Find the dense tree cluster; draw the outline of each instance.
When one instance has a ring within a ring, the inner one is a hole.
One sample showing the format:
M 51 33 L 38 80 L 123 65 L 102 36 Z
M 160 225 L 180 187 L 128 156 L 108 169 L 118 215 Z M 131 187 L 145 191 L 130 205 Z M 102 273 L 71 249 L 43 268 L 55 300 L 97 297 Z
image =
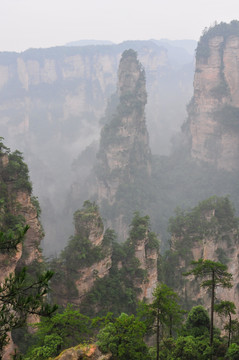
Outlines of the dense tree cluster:
M 56 311 L 58 306 L 52 305 L 51 296 L 46 296 L 49 292 L 49 282 L 54 274 L 50 271 L 41 271 L 41 265 L 37 264 L 33 278 L 26 267 L 11 274 L 0 284 L 0 357 L 7 342 L 9 331 L 22 330 L 19 346 L 19 354 L 15 354 L 15 358 L 45 360 L 58 356 L 62 350 L 80 343 L 86 344 L 95 341 L 102 353 L 110 353 L 112 360 L 192 360 L 225 359 L 234 360 L 239 359 L 239 323 L 236 317 L 237 311 L 235 304 L 227 300 L 218 302 L 215 296 L 216 288 L 230 288 L 232 284 L 232 276 L 227 270 L 227 266 L 221 262 L 204 259 L 190 262 L 190 247 L 195 241 L 203 239 L 205 235 L 214 233 L 221 238 L 228 232 L 238 235 L 238 220 L 235 216 L 233 207 L 228 199 L 213 197 L 201 203 L 190 212 L 178 211 L 176 217 L 170 220 L 170 230 L 188 245 L 185 266 L 185 275 L 200 279 L 200 285 L 209 290 L 211 302 L 209 312 L 201 305 L 191 306 L 187 311 L 183 310 L 184 300 L 178 296 L 173 287 L 169 287 L 170 277 L 169 265 L 173 268 L 176 257 L 182 256 L 185 252 L 180 243 L 174 252 L 168 253 L 159 261 L 159 281 L 153 293 L 152 302 L 137 302 L 137 296 L 140 290 L 134 286 L 132 280 L 145 281 L 146 275 L 135 256 L 135 245 L 137 241 L 147 238 L 146 248 L 150 250 L 154 249 L 158 251 L 159 245 L 156 235 L 150 230 L 150 220 L 148 216 L 141 216 L 137 211 L 132 219 L 128 240 L 123 244 L 117 244 L 115 233 L 109 229 L 105 230 L 102 248 L 93 251 L 87 237 L 86 227 L 80 228 L 80 221 L 77 235 L 71 238 L 68 245 L 60 257 L 66 268 L 73 272 L 76 262 L 79 266 L 90 264 L 101 257 L 108 245 L 112 248 L 112 266 L 108 277 L 97 280 L 85 302 L 79 307 L 69 305 Z M 0 214 L 0 253 L 12 256 L 16 253 L 28 229 L 23 220 L 11 215 L 8 205 L 6 193 L 2 186 Z M 14 190 L 24 189 L 30 193 L 31 189 L 27 169 L 20 153 L 16 152 L 11 156 L 10 151 L 0 141 L 0 156 L 8 154 L 9 162 L 0 181 L 12 181 Z M 98 210 L 97 204 L 86 201 L 83 211 L 77 211 L 74 216 L 87 224 L 96 219 L 100 229 L 103 230 L 103 223 L 95 214 Z M 29 314 L 38 314 L 41 318 L 34 334 L 25 331 Z M 220 317 L 224 324 L 224 333 L 215 327 L 215 317 Z M 213 209 L 213 215 L 207 222 L 203 214 Z M 60 273 L 56 275 L 58 281 L 62 280 Z M 51 262 L 56 265 L 58 260 Z

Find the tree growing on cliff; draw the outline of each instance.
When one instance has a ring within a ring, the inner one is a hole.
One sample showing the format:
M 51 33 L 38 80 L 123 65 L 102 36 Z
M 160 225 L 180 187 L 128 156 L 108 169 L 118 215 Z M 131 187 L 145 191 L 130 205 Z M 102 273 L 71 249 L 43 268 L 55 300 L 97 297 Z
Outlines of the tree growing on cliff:
M 169 328 L 168 329 L 169 337 L 172 337 L 173 331 L 175 324 L 179 324 L 181 320 L 183 312 L 178 302 L 179 300 L 178 295 L 170 288 L 164 284 L 158 284 L 153 293 L 153 302 L 150 304 L 148 306 L 149 313 L 153 316 L 154 322 L 153 328 L 156 334 L 156 359 L 159 360 L 160 344 L 160 334 L 163 338 L 165 327 Z
M 193 261 L 191 264 L 195 267 L 192 270 L 184 274 L 186 276 L 193 275 L 197 278 L 201 278 L 204 279 L 201 284 L 201 286 L 209 289 L 211 293 L 211 299 L 210 322 L 210 344 L 211 350 L 213 345 L 213 335 L 214 315 L 215 295 L 215 291 L 217 287 L 230 288 L 232 287 L 231 283 L 232 279 L 232 275 L 227 272 L 227 266 L 219 262 L 215 262 L 210 260 L 205 260 L 201 258 L 197 261 Z M 212 359 L 212 353 L 211 356 Z
M 229 301 L 222 301 L 218 304 L 215 304 L 215 311 L 222 317 L 226 317 L 228 318 L 228 322 L 225 327 L 228 331 L 228 347 L 229 347 L 231 342 L 232 326 L 232 314 L 236 314 L 236 307 L 234 303 Z
M 50 316 L 55 311 L 57 307 L 56 305 L 50 306 L 45 300 L 45 296 L 49 289 L 49 282 L 53 274 L 51 271 L 46 271 L 45 273 L 39 274 L 35 281 L 29 278 L 26 268 L 23 268 L 21 271 L 15 274 L 11 273 L 2 283 L 0 286 L 0 360 L 2 355 L 3 349 L 8 342 L 8 333 L 13 329 L 21 327 L 26 323 L 28 315 L 33 314 L 41 316 Z M 19 227 L 17 232 L 10 232 L 6 233 L 0 232 L 0 237 L 1 241 L 0 246 L 0 252 L 15 250 L 17 245 L 23 241 L 25 234 L 29 227 L 21 228 Z

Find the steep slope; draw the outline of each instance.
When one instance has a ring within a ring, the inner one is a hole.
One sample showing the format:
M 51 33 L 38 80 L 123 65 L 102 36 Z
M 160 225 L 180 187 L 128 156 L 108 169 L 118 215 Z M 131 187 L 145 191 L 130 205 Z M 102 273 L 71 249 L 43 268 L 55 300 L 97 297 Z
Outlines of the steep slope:
M 119 104 L 106 119 L 106 123 L 101 132 L 100 147 L 97 156 L 96 172 L 97 182 L 97 194 L 99 203 L 103 210 L 107 208 L 108 214 L 110 208 L 115 210 L 111 217 L 107 216 L 107 224 L 115 229 L 120 238 L 126 239 L 126 235 L 128 222 L 126 218 L 130 211 L 139 210 L 134 200 L 130 202 L 127 198 L 122 199 L 119 193 L 123 191 L 130 196 L 129 192 L 131 192 L 131 198 L 135 195 L 135 200 L 139 200 L 140 196 L 136 195 L 138 185 L 137 181 L 141 179 L 147 180 L 150 176 L 151 172 L 151 152 L 149 146 L 149 141 L 145 118 L 145 107 L 147 99 L 145 79 L 145 73 L 137 58 L 136 52 L 132 50 L 127 50 L 122 55 L 118 72 L 118 92 Z M 128 213 L 124 215 L 123 207 L 128 207 Z
M 159 252 L 159 243 L 155 234 L 150 231 L 149 216 L 141 217 L 137 212 L 132 221 L 128 240 L 123 244 L 117 244 L 115 233 L 109 229 L 105 230 L 96 204 L 86 201 L 82 209 L 77 211 L 74 216 L 75 224 L 75 235 L 70 239 L 68 244 L 58 257 L 52 261 L 52 266 L 55 271 L 55 275 L 52 281 L 53 297 L 54 301 L 64 306 L 69 303 L 79 306 L 82 312 L 91 316 L 105 314 L 109 311 L 119 314 L 123 311 L 134 312 L 139 299 L 151 300 L 153 291 L 157 283 L 157 267 Z
M 83 301 L 86 295 L 91 289 L 96 279 L 106 276 L 109 272 L 112 262 L 111 258 L 112 252 L 112 243 L 111 234 L 104 233 L 104 228 L 102 220 L 99 214 L 98 206 L 94 203 L 86 201 L 82 209 L 75 212 L 74 216 L 75 230 L 75 235 L 70 239 L 68 244 L 62 252 L 59 258 L 55 259 L 52 264 L 53 269 L 56 271 L 56 275 L 52 282 L 53 294 L 56 302 L 64 306 L 69 302 L 78 306 Z
M 39 248 L 40 242 L 43 236 L 43 232 L 42 227 L 39 221 L 39 205 L 36 198 L 31 196 L 32 187 L 29 178 L 27 165 L 23 162 L 23 158 L 21 153 L 17 151 L 10 153 L 8 149 L 6 149 L 0 152 L 0 177 L 1 191 L 0 195 L 1 205 L 1 216 L 0 218 L 2 231 L 15 230 L 18 224 L 28 224 L 30 227 L 26 235 L 23 248 L 19 244 L 19 250 L 16 255 L 22 266 L 26 266 L 30 264 L 34 261 L 40 259 L 41 255 Z M 15 268 L 12 262 L 11 266 L 11 270 L 1 271 L 1 278 L 7 277 L 6 273 L 14 272 Z M 24 254 L 24 258 L 22 258 L 22 250 Z
M 228 300 L 234 302 L 238 310 L 239 307 L 239 266 L 238 262 L 239 250 L 239 221 L 230 202 L 227 197 L 223 198 L 212 197 L 200 203 L 190 211 L 186 212 L 178 212 L 177 216 L 171 219 L 170 224 L 170 230 L 172 235 L 171 242 L 171 254 L 168 260 L 168 266 L 167 279 L 171 284 L 179 293 L 189 307 L 193 304 L 191 302 L 202 303 L 206 308 L 210 308 L 210 301 L 209 296 L 205 289 L 199 287 L 200 281 L 197 281 L 192 277 L 186 280 L 182 274 L 190 269 L 190 264 L 192 260 L 206 259 L 223 263 L 228 266 L 228 272 L 232 274 L 233 278 L 231 289 L 216 288 L 216 293 L 217 301 L 224 300 Z
M 22 153 L 16 151 L 12 153 L 4 145 L 0 137 L 0 231 L 6 233 L 17 232 L 18 226 L 28 224 L 30 227 L 25 237 L 24 243 L 18 244 L 17 251 L 12 250 L 8 251 L 3 249 L 0 253 L 0 282 L 2 283 L 9 275 L 14 273 L 24 266 L 30 266 L 41 261 L 41 252 L 39 248 L 43 233 L 42 227 L 39 220 L 39 205 L 36 198 L 31 197 L 32 188 L 29 178 L 27 165 L 23 161 Z M 10 341 L 4 352 L 3 359 L 7 360 L 13 351 L 14 345 L 10 337 Z M 29 317 L 29 322 L 37 322 L 37 317 Z M 37 265 L 33 266 L 36 270 Z
M 122 182 L 131 183 L 135 183 L 135 171 L 141 171 L 149 175 L 151 171 L 151 164 L 148 134 L 145 121 L 145 107 L 147 99 L 145 80 L 145 73 L 137 59 L 136 53 L 132 50 L 123 52 L 118 71 L 118 88 L 119 104 L 112 117 L 108 119 L 106 124 L 102 130 L 100 144 L 100 148 L 97 157 L 98 161 L 97 168 L 97 172 L 99 184 L 98 189 L 98 195 L 100 202 L 104 199 L 108 200 L 111 205 L 114 202 L 117 189 Z
M 233 21 L 229 24 L 222 23 L 206 30 L 204 34 L 201 38 L 196 51 L 196 67 L 194 81 L 194 95 L 188 108 L 189 115 L 186 129 L 188 130 L 191 140 L 191 153 L 194 158 L 214 164 L 217 168 L 221 168 L 229 171 L 238 170 L 239 132 L 239 79 L 239 71 L 238 67 L 239 55 L 239 21 Z
M 35 191 L 39 197 L 42 209 L 42 219 L 46 235 L 43 246 L 48 249 L 48 253 L 53 253 L 61 248 L 70 234 L 72 213 L 68 209 L 63 213 L 71 185 L 79 177 L 71 169 L 72 161 L 94 140 L 98 140 L 100 132 L 99 119 L 103 116 L 109 96 L 116 90 L 118 64 L 122 53 L 125 49 L 132 48 L 136 50 L 145 69 L 147 80 L 148 103 L 146 108 L 151 145 L 154 152 L 169 153 L 171 136 L 178 131 L 186 115 L 185 106 L 192 93 L 193 64 L 192 57 L 188 55 L 184 49 L 174 46 L 173 56 L 162 43 L 156 44 L 152 41 L 129 41 L 118 45 L 73 47 L 61 47 L 45 49 L 30 49 L 20 54 L 14 53 L 0 53 L 0 116 L 1 136 L 5 137 L 9 145 L 16 147 L 22 151 L 29 166 Z M 182 58 L 180 66 L 175 67 L 175 62 Z M 74 211 L 80 206 L 78 202 Z M 170 106 L 173 101 L 174 107 Z

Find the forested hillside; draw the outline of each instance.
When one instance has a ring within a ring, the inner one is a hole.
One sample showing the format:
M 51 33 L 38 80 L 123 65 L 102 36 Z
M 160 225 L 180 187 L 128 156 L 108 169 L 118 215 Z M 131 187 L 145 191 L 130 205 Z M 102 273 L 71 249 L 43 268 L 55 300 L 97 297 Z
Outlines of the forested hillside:
M 20 151 L 10 151 L 6 141 L 0 140 L 0 253 L 1 260 L 0 313 L 0 356 L 5 360 L 15 351 L 15 359 L 32 360 L 68 359 L 117 360 L 201 360 L 239 359 L 239 337 L 239 231 L 238 150 L 237 113 L 239 88 L 236 65 L 239 58 L 239 21 L 234 21 L 229 24 L 218 24 L 204 31 L 197 48 L 193 96 L 188 106 L 181 132 L 174 138 L 170 153 L 161 151 L 161 139 L 173 134 L 172 130 L 161 134 L 157 121 L 165 123 L 169 113 L 161 105 L 172 85 L 176 88 L 169 100 L 173 118 L 183 102 L 178 106 L 173 96 L 187 88 L 184 70 L 185 58 L 178 56 L 178 63 L 172 63 L 173 53 L 169 43 L 163 49 L 156 41 L 144 42 L 127 42 L 117 46 L 111 45 L 30 50 L 21 54 L 0 54 L 1 88 L 0 123 L 10 139 L 19 138 L 19 145 L 25 142 L 26 156 L 35 167 L 31 170 L 42 184 L 43 218 L 47 216 L 45 248 L 50 257 L 43 259 L 40 244 L 45 232 L 40 223 L 41 205 L 33 194 L 28 168 Z M 74 179 L 69 173 L 73 163 Z M 11 99 L 13 87 L 17 95 Z M 163 93 L 161 79 L 165 80 Z

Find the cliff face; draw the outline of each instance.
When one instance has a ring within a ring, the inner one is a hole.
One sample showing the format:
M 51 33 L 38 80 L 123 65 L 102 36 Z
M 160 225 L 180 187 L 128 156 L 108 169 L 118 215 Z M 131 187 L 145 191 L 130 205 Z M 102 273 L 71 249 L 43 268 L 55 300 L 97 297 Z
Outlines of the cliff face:
M 239 293 L 238 289 L 239 277 L 239 267 L 238 260 L 239 252 L 238 247 L 239 241 L 238 220 L 235 216 L 234 211 L 228 199 L 229 198 L 219 198 L 213 197 L 201 203 L 189 213 L 181 214 L 171 223 L 172 239 L 172 250 L 176 261 L 174 269 L 175 276 L 178 280 L 175 280 L 175 285 L 179 293 L 186 302 L 190 303 L 190 299 L 197 302 L 202 302 L 206 308 L 210 309 L 210 299 L 205 288 L 199 287 L 200 279 L 197 282 L 192 275 L 187 280 L 183 279 L 182 273 L 189 271 L 191 261 L 196 261 L 202 258 L 206 260 L 218 261 L 228 266 L 228 272 L 232 274 L 232 289 L 224 289 L 221 287 L 216 288 L 216 297 L 218 301 L 223 300 L 227 300 L 235 303 L 237 310 L 239 305 Z
M 14 53 L 0 53 L 0 118 L 1 134 L 11 146 L 16 147 L 22 151 L 29 166 L 35 191 L 39 198 L 42 210 L 42 219 L 46 235 L 44 241 L 45 247 L 49 253 L 53 253 L 64 246 L 71 230 L 71 213 L 78 209 L 78 204 L 72 209 L 65 209 L 68 193 L 73 182 L 79 181 L 79 177 L 71 169 L 72 161 L 94 140 L 98 140 L 100 132 L 99 120 L 103 115 L 107 104 L 107 100 L 116 89 L 118 66 L 122 52 L 130 47 L 137 50 L 140 60 L 145 68 L 147 79 L 147 89 L 149 96 L 147 108 L 149 130 L 151 134 L 151 143 L 155 152 L 169 152 L 171 134 L 180 129 L 180 125 L 185 117 L 185 105 L 192 93 L 192 79 L 193 73 L 192 58 L 184 51 L 181 68 L 175 66 L 175 58 L 181 58 L 182 47 L 179 51 L 179 56 L 170 57 L 166 48 L 166 44 L 157 44 L 151 41 L 132 41 L 117 45 L 76 47 L 61 47 L 45 49 L 30 49 L 20 54 Z M 85 171 L 92 169 L 92 162 Z M 172 102 L 176 103 L 174 109 L 170 106 Z M 187 69 L 182 67 L 189 62 Z M 172 47 L 177 54 L 177 48 Z
M 129 237 L 126 243 L 122 244 L 116 243 L 115 233 L 109 229 L 104 230 L 103 223 L 96 204 L 86 201 L 82 209 L 77 211 L 74 216 L 75 224 L 75 235 L 70 239 L 68 244 L 57 259 L 53 261 L 52 266 L 55 270 L 55 274 L 52 283 L 54 301 L 64 306 L 69 302 L 79 307 L 83 313 L 92 314 L 105 314 L 109 311 L 115 311 L 116 313 L 129 309 L 133 301 L 137 302 L 144 299 L 151 301 L 153 291 L 157 283 L 157 265 L 159 250 L 159 244 L 155 234 L 150 231 L 149 216 L 141 217 L 137 213 L 133 219 Z
M 153 299 L 153 292 L 157 285 L 158 279 L 158 272 L 157 265 L 159 254 L 157 246 L 151 246 L 152 239 L 150 239 L 149 230 L 147 229 L 145 233 L 143 238 L 137 238 L 135 242 L 135 256 L 138 260 L 140 269 L 143 269 L 147 275 L 145 281 L 136 282 L 135 286 L 137 286 L 142 290 L 139 296 L 139 300 L 146 299 L 150 303 Z
M 59 258 L 53 266 L 56 270 L 56 276 L 52 284 L 53 292 L 57 302 L 64 306 L 69 302 L 78 305 L 83 301 L 86 295 L 92 288 L 96 279 L 100 279 L 108 275 L 112 262 L 111 256 L 112 254 L 112 244 L 105 239 L 104 228 L 102 220 L 99 214 L 97 204 L 86 201 L 82 210 L 78 210 L 74 215 L 75 229 L 75 234 L 71 239 Z
M 239 71 L 238 67 L 239 53 L 239 24 L 236 20 L 228 24 L 220 24 L 210 29 L 202 36 L 198 45 L 196 56 L 196 67 L 194 81 L 194 95 L 189 106 L 188 128 L 191 139 L 191 153 L 194 158 L 214 164 L 216 167 L 231 171 L 239 168 L 238 162 L 239 142 Z
M 119 104 L 115 112 L 109 120 L 102 130 L 101 137 L 100 147 L 98 155 L 97 174 L 99 184 L 98 187 L 98 196 L 100 203 L 104 198 L 111 204 L 115 202 L 115 197 L 118 187 L 124 182 L 134 184 L 136 173 L 141 171 L 145 174 L 150 175 L 151 169 L 151 154 L 149 146 L 148 134 L 145 121 L 145 114 L 144 110 L 146 103 L 147 97 L 145 85 L 145 73 L 137 59 L 136 54 L 133 50 L 128 50 L 123 53 L 119 66 L 118 77 L 118 86 Z
M 14 171 L 14 162 L 19 155 L 12 157 L 12 154 L 9 155 L 5 154 L 0 155 L 0 182 L 2 189 L 0 196 L 1 202 L 2 200 L 1 216 L 0 220 L 3 231 L 13 228 L 13 230 L 18 223 L 24 223 L 30 226 L 29 230 L 25 236 L 24 245 L 19 244 L 18 249 L 10 263 L 9 266 L 3 266 L 1 273 L 1 280 L 8 276 L 12 272 L 14 272 L 18 263 L 21 263 L 22 266 L 28 266 L 35 260 L 39 260 L 41 256 L 39 249 L 40 242 L 43 236 L 43 230 L 38 218 L 38 214 L 36 206 L 36 199 L 31 198 L 30 190 L 26 188 L 31 184 L 26 184 L 21 187 L 21 180 L 22 173 L 19 177 Z M 20 168 L 22 159 L 20 155 L 19 159 L 18 168 L 19 174 L 22 170 Z M 5 259 L 9 258 L 9 254 L 1 254 Z M 6 262 L 7 261 L 2 261 L 1 266 Z M 24 252 L 24 259 L 22 256 Z
M 10 274 L 14 274 L 16 270 L 20 267 L 31 265 L 35 261 L 41 261 L 41 253 L 39 249 L 40 242 L 43 236 L 42 228 L 38 218 L 38 213 L 33 198 L 31 198 L 31 186 L 28 177 L 28 171 L 26 166 L 22 161 L 22 157 L 20 153 L 16 152 L 11 154 L 8 150 L 5 152 L 6 148 L 2 152 L 2 142 L 0 146 L 0 227 L 1 231 L 6 232 L 10 230 L 15 231 L 18 225 L 28 224 L 30 227 L 25 237 L 24 243 L 18 244 L 17 251 L 1 251 L 0 258 L 0 282 L 3 282 Z M 14 350 L 14 344 L 11 338 L 11 334 L 9 334 L 9 342 L 4 350 L 3 359 L 9 359 Z M 29 322 L 37 322 L 36 315 L 32 320 L 29 316 Z
M 104 113 L 108 97 L 115 91 L 117 80 L 117 71 L 121 53 L 129 47 L 134 49 L 138 52 L 140 60 L 145 68 L 148 81 L 148 91 L 150 95 L 149 105 L 152 122 L 156 126 L 159 121 L 155 113 L 155 106 L 160 109 L 157 112 L 160 117 L 161 99 L 165 94 L 160 95 L 161 88 L 167 88 L 169 78 L 175 77 L 174 89 L 177 89 L 178 94 L 184 94 L 185 100 L 190 96 L 191 90 L 190 78 L 184 77 L 185 84 L 182 78 L 178 78 L 178 74 L 174 68 L 173 60 L 169 58 L 168 52 L 161 42 L 158 46 L 152 41 L 139 42 L 124 42 L 118 46 L 61 47 L 46 49 L 31 49 L 20 54 L 14 53 L 0 53 L 0 103 L 1 125 L 4 137 L 10 138 L 26 134 L 31 134 L 35 141 L 47 143 L 49 139 L 49 135 L 59 137 L 70 146 L 73 152 L 72 144 L 77 147 L 76 141 L 80 135 L 85 144 L 78 145 L 77 151 L 81 150 L 94 139 L 98 137 L 98 121 Z M 44 127 L 51 131 L 42 136 Z M 193 60 L 188 55 L 188 63 Z M 171 129 L 175 124 L 168 124 Z M 181 126 L 179 120 L 177 127 Z
M 90 291 L 92 288 L 96 279 L 96 278 L 100 279 L 108 275 L 112 264 L 112 260 L 111 258 L 112 252 L 112 248 L 111 244 L 105 245 L 103 241 L 104 239 L 104 228 L 102 220 L 96 207 L 95 209 L 84 211 L 79 211 L 75 213 L 75 226 L 76 230 L 75 235 L 76 237 L 87 238 L 92 246 L 93 251 L 98 249 L 98 255 L 90 262 L 90 258 L 88 264 L 83 265 L 79 270 L 79 277 L 75 282 L 79 297 L 76 303 L 80 304 L 86 293 Z M 86 257 L 90 256 L 89 251 Z M 90 263 L 94 261 L 93 265 Z
M 145 118 L 145 107 L 147 99 L 145 79 L 145 73 L 137 58 L 135 51 L 131 50 L 127 50 L 122 55 L 118 72 L 118 104 L 105 118 L 106 123 L 101 132 L 100 147 L 97 156 L 96 172 L 97 182 L 97 188 L 96 190 L 99 202 L 103 210 L 103 215 L 107 208 L 114 208 L 108 216 L 104 216 L 108 221 L 107 225 L 113 228 L 118 233 L 120 240 L 125 240 L 127 235 L 128 215 L 132 216 L 133 211 L 139 210 L 137 203 L 141 195 L 138 189 L 138 182 L 144 178 L 145 184 L 150 177 L 151 171 L 151 152 L 149 146 L 149 141 Z M 126 214 L 123 208 L 130 210 L 131 214 Z

